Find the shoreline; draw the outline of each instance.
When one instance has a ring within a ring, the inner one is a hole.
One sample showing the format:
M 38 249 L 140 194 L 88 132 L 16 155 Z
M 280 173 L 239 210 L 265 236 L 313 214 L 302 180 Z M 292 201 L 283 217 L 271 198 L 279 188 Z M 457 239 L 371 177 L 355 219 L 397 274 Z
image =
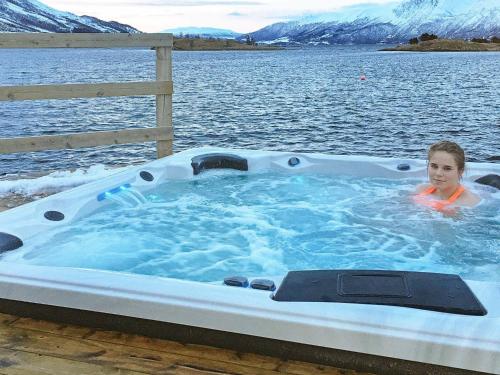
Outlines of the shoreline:
M 403 44 L 393 47 L 380 49 L 379 51 L 395 51 L 399 52 L 403 51 L 410 52 L 500 52 L 500 44 L 491 42 L 489 43 L 482 43 L 450 39 L 435 39 L 433 40 L 423 41 L 416 44 Z
M 135 165 L 137 165 L 133 163 L 126 165 L 122 164 L 109 166 L 98 164 L 85 168 L 71 168 L 67 170 L 55 170 L 40 172 L 41 171 L 19 174 L 10 174 L 0 177 L 0 184 L 7 183 L 7 187 L 2 187 L 0 194 L 0 212 L 8 210 L 24 204 L 32 202 L 63 191 L 85 184 L 90 183 Z M 34 188 L 31 183 L 35 184 Z
M 217 39 L 195 38 L 174 38 L 173 50 L 176 51 L 270 51 L 283 50 L 283 47 L 275 46 L 242 43 L 235 40 L 227 39 Z

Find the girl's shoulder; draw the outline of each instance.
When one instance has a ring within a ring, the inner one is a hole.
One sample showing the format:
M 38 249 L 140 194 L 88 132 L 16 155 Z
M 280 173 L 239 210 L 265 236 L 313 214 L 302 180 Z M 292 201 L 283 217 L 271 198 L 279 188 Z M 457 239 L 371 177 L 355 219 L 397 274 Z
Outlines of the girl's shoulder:
M 481 198 L 477 195 L 468 189 L 465 189 L 465 190 L 460 197 L 458 201 L 459 204 L 463 206 L 472 207 L 478 204 L 481 200 Z

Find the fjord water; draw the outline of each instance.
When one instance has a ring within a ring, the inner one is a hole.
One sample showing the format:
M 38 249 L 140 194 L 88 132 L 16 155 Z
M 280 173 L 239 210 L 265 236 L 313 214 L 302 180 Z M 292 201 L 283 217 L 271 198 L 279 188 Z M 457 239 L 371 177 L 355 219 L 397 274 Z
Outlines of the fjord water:
M 425 158 L 425 149 L 430 143 L 443 138 L 455 140 L 464 146 L 471 161 L 498 161 L 500 86 L 500 53 L 397 53 L 376 51 L 381 46 L 335 46 L 331 47 L 267 51 L 173 52 L 175 151 L 205 145 L 253 149 L 309 151 L 337 154 L 357 154 L 388 157 Z M 155 72 L 155 51 L 139 49 L 116 49 L 100 50 L 86 49 L 48 50 L 0 50 L 0 85 L 153 80 Z M 115 98 L 15 102 L 0 102 L 0 138 L 139 127 L 155 126 L 155 97 L 119 97 Z M 155 158 L 154 143 L 75 150 L 0 155 L 0 173 L 23 173 L 90 166 L 98 163 L 120 165 L 146 161 Z M 366 82 L 358 79 L 363 72 L 367 78 Z
M 310 174 L 290 174 L 264 173 L 255 175 L 238 172 L 209 171 L 191 180 L 168 181 L 146 195 L 147 203 L 135 206 L 112 204 L 89 216 L 37 238 L 27 239 L 22 249 L 5 253 L 0 260 L 40 265 L 102 269 L 201 281 L 219 281 L 228 276 L 239 275 L 250 277 L 283 275 L 289 270 L 314 269 L 382 269 L 456 273 L 467 279 L 500 282 L 500 253 L 498 247 L 500 200 L 497 194 L 490 195 L 488 203 L 471 210 L 464 209 L 456 218 L 447 217 L 426 207 L 416 206 L 409 197 L 417 181 Z

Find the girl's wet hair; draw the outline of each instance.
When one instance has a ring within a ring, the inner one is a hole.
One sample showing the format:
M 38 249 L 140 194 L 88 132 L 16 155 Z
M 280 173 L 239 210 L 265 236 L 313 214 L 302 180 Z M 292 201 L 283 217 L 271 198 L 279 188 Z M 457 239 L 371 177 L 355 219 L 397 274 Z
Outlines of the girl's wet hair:
M 443 151 L 448 153 L 452 155 L 457 165 L 459 171 L 464 171 L 465 167 L 465 155 L 464 151 L 457 143 L 449 141 L 444 140 L 431 145 L 428 151 L 428 161 L 431 157 L 436 151 Z

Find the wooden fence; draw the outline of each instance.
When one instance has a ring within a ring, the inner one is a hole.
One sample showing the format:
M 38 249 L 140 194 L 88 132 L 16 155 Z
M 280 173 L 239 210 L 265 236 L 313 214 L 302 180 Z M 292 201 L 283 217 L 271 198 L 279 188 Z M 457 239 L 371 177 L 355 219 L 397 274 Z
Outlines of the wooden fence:
M 173 91 L 171 50 L 173 45 L 173 38 L 171 34 L 121 34 L 117 33 L 95 34 L 14 33 L 0 33 L 0 49 L 5 48 L 129 48 L 134 47 L 154 48 L 156 52 L 156 81 L 109 83 L 10 86 L 0 86 L 0 101 L 84 98 L 93 98 L 121 96 L 156 95 L 156 127 L 80 133 L 45 136 L 6 138 L 0 138 L 0 153 L 29 152 L 56 149 L 69 149 L 139 142 L 156 141 L 158 158 L 172 154 L 173 133 L 172 120 L 172 95 Z

